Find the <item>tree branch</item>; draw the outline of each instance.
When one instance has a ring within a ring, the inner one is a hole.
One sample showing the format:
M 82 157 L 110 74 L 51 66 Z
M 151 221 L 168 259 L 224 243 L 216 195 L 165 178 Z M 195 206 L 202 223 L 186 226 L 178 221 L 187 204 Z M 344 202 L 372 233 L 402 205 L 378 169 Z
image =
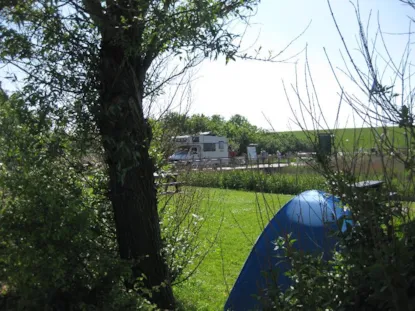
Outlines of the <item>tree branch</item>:
M 80 6 L 73 1 L 71 3 L 78 9 L 86 12 L 90 16 L 92 20 L 98 28 L 102 31 L 104 27 L 106 27 L 107 23 L 109 22 L 105 15 L 103 8 L 100 2 L 100 0 L 82 0 L 85 8 L 80 7 Z

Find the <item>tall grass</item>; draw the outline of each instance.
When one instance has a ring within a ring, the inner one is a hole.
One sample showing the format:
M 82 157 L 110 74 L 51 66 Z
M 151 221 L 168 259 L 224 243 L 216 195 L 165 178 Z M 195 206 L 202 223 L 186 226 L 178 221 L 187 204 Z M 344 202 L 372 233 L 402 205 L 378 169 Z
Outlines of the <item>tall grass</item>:
M 283 174 L 279 173 L 269 174 L 257 171 L 236 171 L 215 171 L 211 172 L 207 171 L 192 171 L 181 177 L 184 182 L 190 186 L 217 188 L 260 192 L 269 193 L 294 195 L 310 189 L 325 190 L 326 186 L 325 180 L 322 176 L 315 174 Z

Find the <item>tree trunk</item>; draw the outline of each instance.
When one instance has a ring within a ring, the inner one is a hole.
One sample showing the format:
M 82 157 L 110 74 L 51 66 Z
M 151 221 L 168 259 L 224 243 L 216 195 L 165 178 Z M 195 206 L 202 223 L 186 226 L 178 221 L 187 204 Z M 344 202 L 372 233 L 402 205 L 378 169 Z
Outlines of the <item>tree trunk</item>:
M 145 275 L 145 286 L 152 291 L 150 300 L 162 309 L 174 310 L 174 299 L 170 283 L 168 269 L 162 254 L 162 244 L 158 214 L 156 190 L 154 184 L 154 167 L 148 151 L 151 138 L 151 129 L 144 118 L 142 106 L 143 82 L 143 74 L 140 70 L 140 62 L 132 56 L 126 56 L 123 49 L 112 41 L 102 40 L 100 76 L 101 89 L 100 98 L 100 110 L 98 114 L 98 123 L 103 141 L 110 178 L 110 197 L 113 206 L 119 250 L 121 258 L 134 261 L 133 274 L 135 278 Z M 159 287 L 156 291 L 153 287 Z

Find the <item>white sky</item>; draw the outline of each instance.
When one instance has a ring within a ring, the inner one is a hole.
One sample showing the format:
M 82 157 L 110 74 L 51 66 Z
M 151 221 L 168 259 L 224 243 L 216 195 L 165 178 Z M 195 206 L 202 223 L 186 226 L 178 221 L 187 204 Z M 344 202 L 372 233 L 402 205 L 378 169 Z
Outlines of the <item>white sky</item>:
M 191 113 L 202 113 L 206 115 L 219 114 L 227 118 L 236 113 L 246 116 L 251 123 L 264 128 L 270 128 L 262 113 L 269 119 L 274 129 L 280 131 L 298 128 L 288 120 L 293 119 L 293 113 L 289 107 L 282 85 L 282 79 L 288 86 L 295 81 L 295 64 L 273 64 L 238 60 L 227 65 L 223 61 L 205 62 L 197 75 L 198 79 L 192 86 L 193 99 Z M 326 0 L 262 0 L 258 8 L 258 13 L 252 20 L 253 25 L 245 37 L 246 44 L 251 45 L 260 34 L 254 47 L 262 46 L 263 51 L 273 50 L 277 53 L 294 38 L 303 31 L 311 20 L 311 25 L 307 31 L 284 55 L 288 57 L 299 51 L 307 44 L 309 62 L 320 100 L 326 119 L 333 120 L 337 112 L 339 88 L 334 80 L 323 49 L 325 47 L 333 64 L 344 68 L 339 51 L 343 46 L 332 20 Z M 415 13 L 396 0 L 360 0 L 361 15 L 366 23 L 371 9 L 372 11 L 372 34 L 374 34 L 377 26 L 377 13 L 384 32 L 407 32 L 409 25 L 407 14 Z M 351 48 L 357 47 L 356 40 L 358 29 L 353 7 L 348 0 L 331 0 L 333 10 L 345 39 Z M 400 59 L 409 37 L 390 35 L 386 37 L 393 59 Z M 350 109 L 344 109 L 341 113 L 340 127 L 354 127 L 353 121 L 349 117 Z M 304 54 L 297 57 L 299 70 L 304 68 Z M 299 79 L 300 89 L 304 90 L 304 72 Z M 293 101 L 295 101 L 294 93 L 290 92 Z M 330 127 L 335 126 L 332 120 Z M 359 122 L 356 126 L 363 125 Z

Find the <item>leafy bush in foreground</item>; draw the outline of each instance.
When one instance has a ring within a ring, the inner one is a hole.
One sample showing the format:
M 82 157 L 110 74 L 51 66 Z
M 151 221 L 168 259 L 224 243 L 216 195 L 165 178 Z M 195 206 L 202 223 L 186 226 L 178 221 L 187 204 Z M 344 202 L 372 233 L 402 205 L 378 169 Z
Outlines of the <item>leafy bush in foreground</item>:
M 269 304 L 278 310 L 363 310 L 415 310 L 415 264 L 414 222 L 401 202 L 390 200 L 389 189 L 385 188 L 381 191 L 373 189 L 359 191 L 348 186 L 354 179 L 339 175 L 331 180 L 332 192 L 343 197 L 343 202 L 350 208 L 355 226 L 349 226 L 346 231 L 338 234 L 338 243 L 337 248 L 331 261 L 324 261 L 319 254 L 306 254 L 292 247 L 294 241 L 290 241 L 289 237 L 276 239 L 277 246 L 285 251 L 283 260 L 289 262 L 291 268 L 286 275 L 291 278 L 293 285 L 284 292 L 280 291 L 278 287 L 269 289 L 274 298 Z
M 48 119 L 40 119 L 36 112 L 29 111 L 18 98 L 14 97 L 0 105 L 0 187 L 1 200 L 0 211 L 0 284 L 2 288 L 0 299 L 0 307 L 7 298 L 7 310 L 133 310 L 150 307 L 139 290 L 140 280 L 132 280 L 131 275 L 130 262 L 120 260 L 118 255 L 111 207 L 105 193 L 107 179 L 102 169 L 93 165 L 81 165 L 79 154 L 79 149 L 72 136 L 68 135 L 64 128 Z M 11 306 L 10 297 L 14 298 Z
M 18 96 L 13 95 L 9 100 L 0 101 L 0 210 L 0 310 L 127 310 L 152 310 L 153 306 L 147 301 L 149 294 L 143 285 L 144 278 L 133 278 L 131 270 L 133 260 L 121 260 L 119 256 L 112 209 L 107 192 L 108 179 L 103 167 L 89 162 L 97 162 L 86 149 L 96 151 L 96 147 L 87 147 L 88 140 L 69 133 L 65 128 L 47 118 L 41 121 L 36 112 L 27 110 Z M 210 244 L 198 237 L 207 216 L 207 205 L 202 203 L 206 198 L 204 189 L 192 189 L 182 194 L 160 200 L 160 220 L 164 243 L 164 254 L 174 283 L 180 283 L 190 278 L 209 250 Z

